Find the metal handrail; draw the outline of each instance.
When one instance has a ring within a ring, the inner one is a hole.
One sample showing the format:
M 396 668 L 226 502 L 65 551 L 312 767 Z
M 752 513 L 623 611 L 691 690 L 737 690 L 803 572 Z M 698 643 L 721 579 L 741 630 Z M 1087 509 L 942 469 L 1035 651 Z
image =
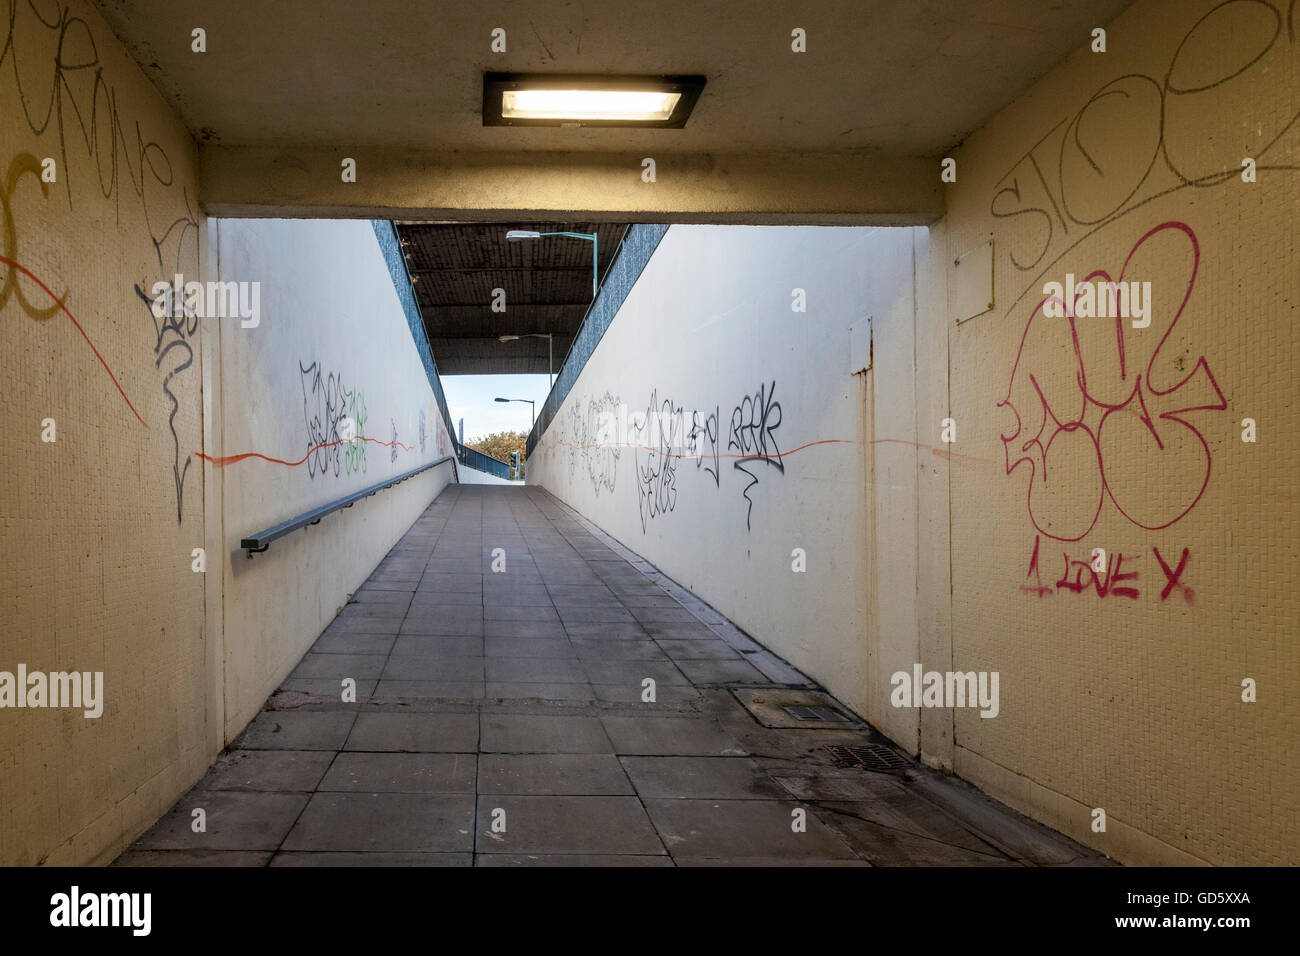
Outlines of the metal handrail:
M 511 468 L 510 464 L 480 451 L 474 447 L 456 442 L 457 452 L 461 464 L 467 467 L 509 480 Z
M 393 478 L 384 480 L 331 503 L 319 507 L 242 539 L 240 547 L 246 549 L 249 559 L 253 554 L 266 551 L 271 542 L 300 528 L 316 524 L 324 517 L 334 512 L 351 506 L 357 501 L 400 483 L 422 472 L 447 462 L 452 462 L 454 480 L 459 483 L 456 455 L 448 455 L 420 466 Z

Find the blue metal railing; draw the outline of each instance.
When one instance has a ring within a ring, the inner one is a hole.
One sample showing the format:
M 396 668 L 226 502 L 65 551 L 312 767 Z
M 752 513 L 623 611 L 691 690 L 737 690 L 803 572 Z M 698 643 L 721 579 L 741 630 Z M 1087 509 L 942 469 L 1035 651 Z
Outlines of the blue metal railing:
M 456 443 L 458 460 L 466 467 L 472 468 L 509 480 L 511 468 L 509 464 L 486 454 L 474 448 Z
M 527 457 L 531 458 L 536 445 L 563 403 L 600 340 L 624 302 L 669 226 L 660 224 L 635 224 L 629 228 L 606 274 L 596 300 L 590 307 L 557 375 L 553 386 L 537 416 L 526 445 Z
M 415 299 L 411 280 L 395 223 L 387 220 L 372 220 L 372 226 L 408 323 L 416 347 L 426 370 L 427 376 L 446 427 L 447 433 L 455 444 L 456 431 L 453 425 L 425 328 L 422 314 Z

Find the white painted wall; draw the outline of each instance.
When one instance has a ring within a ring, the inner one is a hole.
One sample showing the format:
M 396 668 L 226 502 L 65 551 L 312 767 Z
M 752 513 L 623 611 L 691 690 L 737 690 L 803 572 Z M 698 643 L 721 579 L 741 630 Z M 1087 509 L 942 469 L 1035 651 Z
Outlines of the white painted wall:
M 668 231 L 528 462 L 528 482 L 539 483 L 717 608 L 763 644 L 818 680 L 859 712 L 882 721 L 904 739 L 916 737 L 915 713 L 871 709 L 868 670 L 916 660 L 914 581 L 915 508 L 912 328 L 914 324 L 912 260 L 915 229 L 730 227 L 678 225 Z M 868 538 L 874 533 L 868 508 L 870 456 L 864 455 L 871 376 L 850 373 L 849 328 L 870 318 L 876 331 L 876 376 L 890 391 L 875 398 L 877 425 L 900 443 L 880 446 L 876 513 L 881 532 L 913 544 L 881 556 L 894 570 L 882 579 L 890 589 L 880 604 L 880 660 L 868 660 Z M 598 414 L 622 403 L 630 414 L 660 411 L 671 417 L 665 439 L 680 459 L 659 454 L 660 431 L 623 436 L 596 434 Z M 745 462 L 745 443 L 765 441 L 772 460 Z M 791 571 L 795 547 L 807 551 L 807 573 Z M 792 311 L 794 289 L 806 293 L 807 312 Z M 688 453 L 694 423 L 707 435 Z
M 262 316 L 256 329 L 229 320 L 220 325 L 220 431 L 213 458 L 253 452 L 298 464 L 288 466 L 253 458 L 206 469 L 219 480 L 222 499 L 221 555 L 225 585 L 225 725 L 228 738 L 239 732 L 372 569 L 452 477 L 451 464 L 442 465 L 273 543 L 269 551 L 249 559 L 238 546 L 242 537 L 448 453 L 451 444 L 370 223 L 363 221 L 217 220 L 218 268 L 223 281 L 260 281 Z M 318 445 L 341 441 L 344 417 L 351 417 L 364 441 L 307 451 Z

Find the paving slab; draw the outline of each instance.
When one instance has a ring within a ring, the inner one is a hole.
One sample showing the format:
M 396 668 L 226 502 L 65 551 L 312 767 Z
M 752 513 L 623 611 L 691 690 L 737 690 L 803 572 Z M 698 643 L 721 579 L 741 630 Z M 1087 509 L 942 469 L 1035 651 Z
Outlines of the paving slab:
M 901 774 L 837 768 L 826 747 L 884 741 L 859 720 L 813 729 L 781 718 L 779 704 L 813 700 L 848 711 L 790 664 L 768 651 L 700 599 L 540 488 L 455 486 L 447 487 L 342 608 L 257 716 L 191 792 L 119 858 L 116 865 L 373 866 L 634 866 L 1107 865 L 1103 857 L 1004 807 L 968 785 L 911 762 Z M 207 812 L 207 832 L 192 833 L 190 812 L 197 804 Z M 341 700 L 344 677 L 357 680 L 357 701 Z M 494 573 L 492 551 L 506 549 L 507 573 Z M 767 703 L 767 718 L 745 707 L 756 696 Z M 654 701 L 643 700 L 645 679 L 654 680 Z M 505 832 L 492 828 L 497 810 L 505 812 Z M 793 811 L 802 811 L 803 831 L 792 829 Z
M 357 716 L 356 723 L 347 739 L 345 751 L 397 752 L 448 752 L 475 753 L 478 746 L 478 715 L 471 713 L 408 713 L 404 714 L 362 713 Z
M 676 858 L 740 859 L 782 857 L 788 859 L 856 859 L 860 858 L 839 835 L 821 822 L 811 809 L 793 802 L 765 800 L 644 799 L 645 807 L 670 853 Z M 794 832 L 794 810 L 805 810 L 805 832 Z
M 329 701 L 342 703 L 345 685 L 343 678 L 296 678 L 290 677 L 281 685 L 280 691 L 292 692 L 315 697 L 327 698 Z M 356 700 L 363 700 L 374 693 L 378 681 L 373 679 L 355 680 Z
M 617 757 L 610 754 L 543 754 L 505 755 L 484 754 L 479 758 L 478 790 L 482 794 L 547 795 L 630 795 L 636 793 Z
M 723 640 L 685 640 L 661 639 L 656 643 L 673 661 L 692 660 L 741 660 L 740 654 Z
M 759 683 L 767 680 L 764 674 L 744 660 L 694 660 L 676 659 L 674 662 L 678 668 L 690 681 L 698 686 L 737 683 Z
M 351 678 L 355 680 L 376 679 L 380 676 L 387 658 L 386 654 L 353 654 L 308 652 L 290 675 L 290 679 L 311 678 L 329 678 L 337 680 Z
M 566 683 L 548 682 L 505 682 L 487 681 L 485 696 L 489 698 L 516 699 L 538 699 L 556 701 L 594 701 L 596 697 L 592 686 L 585 682 Z
M 281 791 L 314 791 L 336 756 L 330 751 L 254 750 L 234 750 L 221 755 L 197 786 L 209 790 Z
M 868 860 L 875 866 L 1013 866 L 1021 864 L 989 847 L 987 852 L 980 852 L 942 840 L 919 835 L 911 831 L 885 825 L 858 816 L 854 804 L 829 806 L 820 803 L 818 812 L 826 825 L 840 835 L 854 850 L 859 857 Z
M 640 801 L 633 796 L 544 796 L 489 795 L 478 798 L 478 829 L 475 846 L 477 853 L 537 854 L 609 854 L 658 855 L 664 853 L 664 848 Z M 504 811 L 505 832 L 493 831 L 494 821 L 502 819 L 500 811 Z
M 390 652 L 391 657 L 421 656 L 426 657 L 484 657 L 484 639 L 480 637 L 462 636 L 405 635 L 395 639 Z
M 638 794 L 645 798 L 760 799 L 789 799 L 789 794 L 762 771 L 754 761 L 741 757 L 624 756 L 619 758 Z
M 388 658 L 381 675 L 381 680 L 423 680 L 461 682 L 478 682 L 484 680 L 484 657 L 453 657 L 419 654 L 406 654 Z
M 490 657 L 485 660 L 485 676 L 488 681 L 515 682 L 534 682 L 579 683 L 588 681 L 587 673 L 576 658 L 561 658 L 550 656 L 537 657 Z
M 314 653 L 325 653 L 363 655 L 387 655 L 394 645 L 396 629 L 393 634 L 356 633 L 343 631 L 322 633 L 310 650 Z
M 570 644 L 573 652 L 580 659 L 586 661 L 667 661 L 668 656 L 660 645 L 653 641 L 647 640 L 610 639 L 594 638 L 571 638 Z
M 605 716 L 600 719 L 618 755 L 679 755 L 744 756 L 745 752 L 731 735 L 726 733 L 714 720 L 702 717 L 620 716 Z
M 477 755 L 465 753 L 400 753 L 346 752 L 338 754 L 316 789 L 322 791 L 401 793 L 474 793 L 477 768 Z
M 188 793 L 148 831 L 133 844 L 134 849 L 274 850 L 279 846 L 308 801 L 308 795 L 299 793 L 245 792 L 194 789 Z M 204 830 L 198 833 L 192 828 L 203 819 Z M 195 815 L 196 810 L 203 810 L 202 819 Z
M 416 853 L 394 852 L 286 852 L 282 851 L 272 856 L 269 866 L 277 867 L 468 867 L 473 865 L 473 855 L 468 852 L 457 853 L 445 852 Z
M 530 855 L 483 853 L 477 856 L 474 866 L 485 867 L 639 867 L 648 866 L 671 867 L 675 864 L 668 856 L 565 854 Z
M 549 620 L 505 620 L 489 619 L 485 621 L 484 630 L 485 635 L 490 638 L 505 638 L 520 639 L 533 638 L 562 639 L 567 636 L 562 624 Z
M 519 606 L 495 604 L 484 607 L 484 620 L 517 621 L 534 621 L 558 624 L 560 620 L 557 612 L 552 607 L 542 606 Z
M 469 851 L 473 846 L 474 797 L 469 795 L 390 793 L 316 793 L 309 801 L 283 843 L 283 849 L 367 852 L 426 852 Z
M 265 867 L 272 858 L 271 851 L 208 850 L 200 849 L 155 850 L 129 849 L 114 860 L 112 866 L 125 867 Z
M 685 674 L 670 661 L 635 661 L 585 660 L 582 663 L 587 679 L 594 684 L 623 684 L 641 687 L 644 680 L 648 678 L 655 681 L 656 685 L 683 684 L 690 684 Z
M 481 718 L 481 753 L 518 753 L 523 754 L 554 753 L 585 754 L 614 754 L 614 748 L 599 718 L 587 716 L 482 713 Z
M 568 639 L 562 637 L 548 638 L 513 637 L 490 637 L 485 639 L 485 656 L 501 658 L 574 658 L 576 654 L 575 649 Z
M 485 685 L 483 681 L 409 680 L 384 679 L 379 681 L 373 692 L 373 697 L 377 699 L 388 698 L 435 698 L 458 699 L 479 699 L 485 695 Z
M 235 741 L 235 747 L 247 749 L 304 750 L 321 750 L 336 751 L 341 749 L 357 716 L 356 711 L 334 711 L 322 712 L 300 711 L 270 711 L 260 713 Z

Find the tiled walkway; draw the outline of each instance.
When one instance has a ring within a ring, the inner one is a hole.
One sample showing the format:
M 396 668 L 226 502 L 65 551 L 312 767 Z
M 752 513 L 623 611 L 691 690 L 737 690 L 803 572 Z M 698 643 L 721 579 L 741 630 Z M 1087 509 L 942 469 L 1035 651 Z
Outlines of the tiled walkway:
M 807 695 L 808 681 L 645 563 L 538 488 L 459 485 L 446 489 L 384 560 L 260 714 L 197 786 L 118 860 L 118 864 L 338 865 L 526 865 L 869 864 L 1050 865 L 1106 862 L 1073 842 L 1001 806 L 962 783 L 914 764 L 895 774 L 836 768 L 825 746 L 883 742 L 856 722 L 831 729 L 772 729 L 773 704 Z M 340 701 L 342 679 L 356 679 L 357 703 Z M 194 833 L 191 824 L 196 807 L 206 814 L 206 832 Z M 505 571 L 493 571 L 494 549 L 504 549 Z M 654 680 L 655 702 L 642 701 L 646 679 Z M 740 701 L 758 697 L 757 716 Z

